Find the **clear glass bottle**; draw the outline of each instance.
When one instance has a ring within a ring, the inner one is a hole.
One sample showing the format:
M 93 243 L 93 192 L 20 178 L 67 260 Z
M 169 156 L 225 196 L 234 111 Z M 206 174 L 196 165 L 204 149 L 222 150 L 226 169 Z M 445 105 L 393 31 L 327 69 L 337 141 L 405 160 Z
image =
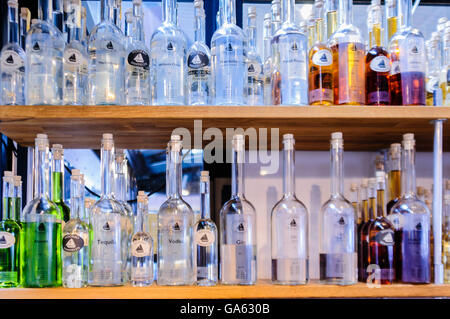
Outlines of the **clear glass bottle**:
M 369 228 L 371 224 L 375 221 L 377 213 L 377 182 L 376 178 L 369 178 L 367 191 L 368 205 L 368 217 L 364 223 L 360 228 L 360 234 L 358 234 L 361 242 L 361 259 L 360 266 L 361 268 L 358 273 L 359 278 L 358 280 L 362 282 L 366 282 L 368 277 L 370 274 L 370 268 L 368 268 L 370 264 L 369 245 Z
M 233 157 L 232 168 L 232 192 L 231 199 L 224 204 L 220 212 L 220 247 L 221 251 L 220 268 L 221 273 L 220 276 L 222 284 L 233 285 L 252 285 L 256 283 L 257 276 L 256 259 L 256 212 L 252 204 L 245 198 L 244 191 L 245 140 L 243 135 L 233 135 L 232 148 Z
M 362 265 L 363 263 L 363 244 L 361 235 L 362 233 L 362 229 L 365 224 L 369 219 L 368 202 L 368 178 L 364 178 L 361 184 L 359 193 L 360 197 L 360 204 L 359 213 L 362 219 L 358 220 L 357 229 L 357 249 L 358 263 L 357 261 L 358 267 L 358 281 L 363 282 L 363 278 L 364 274 L 363 273 L 364 269 Z
M 131 284 L 136 287 L 142 287 L 152 285 L 154 277 L 153 248 L 153 240 L 150 234 L 145 231 L 144 222 L 144 216 L 148 214 L 148 198 L 144 191 L 139 191 L 137 198 L 137 214 L 134 229 L 134 233 L 131 240 L 131 253 L 132 257 L 131 264 Z
M 398 24 L 398 31 L 392 38 L 389 45 L 389 51 L 391 62 L 391 69 L 389 81 L 391 96 L 391 105 L 425 105 L 426 100 L 425 91 L 425 76 L 426 60 L 425 43 L 423 35 L 419 30 L 412 27 L 411 0 L 398 0 L 399 19 Z
M 450 24 L 446 23 L 449 25 L 444 29 L 443 36 L 443 56 L 444 62 L 440 72 L 440 84 L 443 94 L 444 106 L 450 106 Z
M 440 36 L 438 32 L 433 32 L 430 40 L 426 42 L 427 63 L 426 86 L 426 105 L 433 106 L 434 104 L 435 91 L 440 90 L 439 81 L 441 69 L 440 66 L 441 53 L 439 48 L 441 41 Z
M 12 206 L 14 211 L 10 215 L 15 217 L 15 221 L 22 227 L 20 220 L 20 218 L 22 215 L 22 185 L 21 176 L 13 176 L 13 185 L 14 189 L 13 191 Z
M 403 194 L 399 201 L 393 206 L 389 218 L 395 228 L 395 248 L 398 252 L 396 275 L 397 280 L 406 283 L 429 283 L 431 274 L 430 269 L 430 213 L 427 205 L 418 199 L 416 195 L 415 156 L 415 142 L 413 134 L 403 134 L 402 169 L 402 188 Z
M 189 49 L 187 53 L 187 60 L 188 74 L 187 83 L 188 93 L 187 101 L 188 105 L 207 105 L 211 103 L 211 53 L 205 42 L 205 11 L 203 5 L 203 0 L 194 0 L 195 20 L 195 41 Z
M 360 105 L 365 104 L 365 48 L 364 41 L 359 29 L 353 23 L 353 0 L 339 0 L 339 27 L 329 40 L 329 46 L 333 53 L 333 69 L 334 105 L 340 105 L 344 104 L 351 105 Z
M 281 102 L 281 98 L 280 83 L 281 79 L 280 68 L 280 58 L 279 53 L 275 45 L 273 45 L 272 39 L 275 34 L 281 26 L 281 4 L 280 0 L 273 0 L 271 8 L 272 20 L 272 36 L 270 40 L 272 53 L 271 58 L 270 76 L 271 90 L 271 105 L 279 105 Z
M 263 70 L 263 66 L 261 58 L 257 51 L 257 46 L 256 7 L 254 6 L 248 6 L 248 16 L 247 29 L 246 31 L 248 39 L 247 62 L 247 73 L 248 77 L 247 88 L 247 105 L 254 106 L 264 105 L 264 91 Z
M 50 200 L 49 195 L 49 141 L 46 134 L 38 134 L 35 140 L 34 179 L 35 183 L 34 188 L 34 199 L 27 203 L 23 211 L 22 222 L 24 234 L 24 261 L 23 286 L 29 288 L 56 287 L 62 285 L 62 253 L 61 249 L 62 243 L 62 216 L 57 205 Z
M 279 71 L 281 80 L 272 84 L 278 86 L 280 95 L 278 101 L 274 101 L 275 104 L 286 105 L 308 105 L 308 81 L 307 77 L 308 61 L 308 49 L 307 38 L 300 30 L 294 22 L 294 0 L 283 0 L 282 4 L 283 14 L 283 22 L 281 26 L 272 38 L 272 44 L 278 58 Z
M 88 52 L 90 57 L 88 69 L 89 75 L 89 96 L 91 105 L 121 105 L 124 100 L 124 75 L 125 45 L 126 41 L 122 32 L 113 22 L 115 0 L 101 0 L 101 22 L 94 27 L 90 33 L 88 45 Z
M 309 279 L 308 228 L 308 213 L 304 204 L 298 200 L 295 194 L 295 141 L 292 134 L 283 134 L 284 156 L 284 162 L 283 179 L 284 183 L 282 199 L 276 204 L 272 210 L 271 219 L 272 273 L 272 282 L 276 284 L 293 285 L 297 285 L 306 284 Z
M 62 228 L 64 228 L 64 223 L 70 220 L 70 209 L 68 205 L 64 202 L 64 194 L 65 196 L 64 187 L 64 178 L 65 174 L 64 173 L 65 169 L 64 164 L 64 150 L 62 145 L 58 144 L 54 144 L 52 147 L 52 159 L 51 182 L 51 199 L 58 207 L 61 214 L 61 220 L 63 221 Z
M 127 52 L 125 75 L 125 99 L 127 105 L 151 105 L 150 75 L 150 59 L 149 50 L 146 46 L 145 42 L 143 26 L 144 17 L 144 13 L 142 9 L 142 0 L 133 0 L 133 19 L 131 40 L 127 42 L 126 52 Z
M 91 248 L 91 254 L 89 280 L 89 285 L 94 286 L 120 286 L 124 284 L 127 277 L 125 274 L 127 259 L 129 240 L 128 232 L 124 230 L 129 223 L 129 219 L 122 204 L 117 201 L 113 192 L 114 170 L 114 143 L 112 134 L 103 134 L 101 149 L 101 197 L 91 208 L 90 224 L 93 234 L 93 238 Z
M 18 4 L 17 0 L 8 0 L 7 31 L 8 38 L 0 53 L 0 65 L 1 75 L 0 80 L 1 86 L 0 99 L 3 105 L 24 105 L 25 103 L 24 89 L 25 81 L 25 64 L 26 56 L 24 51 L 19 44 L 19 31 L 18 8 Z
M 25 103 L 28 105 L 61 105 L 63 101 L 63 59 L 65 42 L 61 32 L 53 25 L 52 18 L 52 0 L 39 0 L 38 20 L 33 19 L 31 27 L 26 37 L 26 50 L 25 81 Z
M 120 30 L 122 27 L 121 21 L 122 5 L 122 0 L 113 0 L 113 9 L 112 18 L 113 22 Z
M 30 28 L 31 22 L 31 13 L 29 9 L 25 7 L 21 7 L 20 10 L 20 18 L 19 29 L 20 35 L 19 42 L 21 47 L 24 51 L 25 53 L 26 45 L 26 36 Z
M 392 207 L 395 205 L 400 198 L 402 193 L 402 185 L 401 156 L 401 143 L 392 143 L 390 147 L 388 155 L 388 182 L 389 186 L 388 191 L 388 201 L 386 209 L 388 215 L 390 215 Z
M 235 0 L 220 0 L 222 11 L 222 24 L 220 28 L 214 32 L 211 41 L 212 71 L 212 85 L 214 90 L 213 103 L 217 105 L 244 105 L 246 101 L 246 83 L 248 78 L 246 60 L 247 62 L 247 43 L 246 37 L 242 29 L 236 25 Z
M 70 190 L 71 196 L 70 202 L 71 208 L 71 219 L 65 225 L 63 229 L 62 245 L 63 251 L 63 277 L 62 282 L 64 287 L 69 288 L 81 288 L 86 287 L 88 283 L 89 263 L 89 254 L 91 239 L 89 225 L 85 215 L 84 194 L 84 177 L 78 169 L 73 169 L 71 177 L 71 186 Z
M 88 44 L 88 40 L 87 23 L 87 14 L 86 9 L 83 5 L 81 8 L 81 34 L 80 39 L 81 37 L 81 42 L 87 49 Z
M 397 0 L 385 0 L 385 5 L 386 28 L 387 32 L 386 33 L 386 39 L 385 43 L 390 43 L 391 40 L 394 35 L 397 31 L 398 23 L 398 15 L 399 17 L 398 11 Z
M 272 49 L 271 47 L 272 29 L 271 20 L 271 16 L 268 12 L 264 17 L 263 41 L 264 53 L 263 59 L 264 63 L 263 67 L 264 79 L 264 105 L 272 105 L 271 88 L 272 61 L 271 53 Z
M 218 234 L 216 225 L 210 216 L 210 180 L 208 171 L 202 171 L 200 177 L 201 209 L 201 216 L 194 226 L 194 240 L 196 248 L 197 285 L 202 286 L 212 286 L 217 284 L 218 280 Z
M 341 132 L 336 132 L 331 134 L 331 197 L 322 207 L 320 215 L 320 223 L 321 227 L 319 248 L 320 252 L 320 283 L 325 284 L 352 285 L 356 283 L 357 279 L 356 228 L 356 213 L 351 204 L 343 195 L 343 138 Z
M 194 221 L 194 214 L 191 207 L 183 199 L 181 195 L 182 177 L 182 143 L 180 135 L 172 135 L 167 149 L 166 162 L 166 191 L 168 199 L 161 206 L 158 213 L 158 276 L 157 281 L 158 285 L 193 285 L 196 280 L 194 253 L 193 231 Z
M 67 44 L 64 51 L 63 62 L 64 78 L 63 87 L 64 105 L 86 105 L 88 101 L 87 96 L 88 74 L 88 64 L 89 58 L 86 47 L 81 42 L 81 0 L 68 0 L 66 6 L 66 11 L 68 15 L 66 22 L 67 32 Z
M 326 39 L 324 40 L 329 40 L 334 33 L 338 28 L 338 15 L 339 7 L 338 0 L 325 0 L 325 8 L 326 16 L 325 14 L 327 28 L 326 26 Z
M 177 25 L 177 0 L 162 0 L 163 23 L 152 35 L 150 47 L 151 52 L 152 92 L 152 105 L 184 105 L 186 102 L 186 87 L 185 82 L 187 78 L 187 39 L 185 34 Z

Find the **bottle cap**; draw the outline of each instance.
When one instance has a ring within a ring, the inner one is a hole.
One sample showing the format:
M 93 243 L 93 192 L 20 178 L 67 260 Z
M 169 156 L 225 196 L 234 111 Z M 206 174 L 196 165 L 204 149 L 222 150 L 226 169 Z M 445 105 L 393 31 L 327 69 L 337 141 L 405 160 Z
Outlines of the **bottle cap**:
M 357 190 L 358 186 L 356 182 L 352 182 L 350 186 L 350 190 L 354 191 Z
M 368 187 L 369 179 L 367 178 L 363 178 L 365 179 L 362 179 L 361 187 Z
M 12 177 L 13 176 L 13 172 L 11 171 L 4 171 L 4 177 Z
M 39 20 L 37 19 L 32 19 L 31 22 L 32 26 L 34 24 L 37 24 Z
M 287 150 L 293 150 L 294 148 L 295 142 L 294 135 L 292 134 L 284 134 L 283 137 L 283 141 L 284 149 Z
M 48 139 L 48 138 L 47 134 L 37 134 L 36 138 L 39 139 Z
M 240 134 L 235 134 L 233 137 L 232 145 L 234 150 L 241 150 L 245 148 L 245 140 L 244 135 Z
M 249 6 L 248 9 L 248 16 L 251 17 L 256 17 L 256 7 L 254 6 Z
M 60 144 L 53 144 L 52 146 L 52 150 L 63 150 L 63 146 Z
M 415 144 L 414 135 L 415 134 L 409 133 L 403 135 L 403 140 L 402 144 L 404 149 L 406 150 L 410 150 L 414 149 Z
M 146 195 L 145 191 L 141 190 L 139 191 L 138 192 L 138 196 L 140 196 L 145 195 L 146 197 Z
M 133 0 L 132 3 L 134 5 L 141 5 L 142 4 L 142 0 Z
M 331 146 L 333 149 L 342 148 L 343 146 L 343 136 L 342 132 L 335 132 L 331 134 Z
M 203 182 L 209 182 L 210 178 L 209 173 L 209 171 L 201 171 L 200 181 Z
M 342 132 L 335 132 L 331 134 L 331 138 L 334 139 L 342 139 L 343 137 L 343 136 Z
M 17 175 L 13 176 L 14 183 L 15 182 L 17 181 L 17 182 L 21 181 L 21 176 Z
M 142 191 L 138 191 L 137 200 L 140 203 L 148 203 L 148 197 L 145 192 L 146 191 L 140 190 Z
M 181 141 L 181 136 L 179 135 L 171 135 L 171 141 L 178 142 L 176 141 Z
M 102 139 L 105 140 L 113 140 L 113 134 L 109 133 L 105 133 L 102 135 Z
M 414 134 L 412 133 L 408 133 L 403 135 L 403 139 L 404 141 L 409 140 L 414 140 Z
M 13 7 L 17 8 L 18 6 L 18 1 L 16 0 L 9 0 L 7 3 L 9 7 Z
M 82 174 L 80 173 L 82 172 L 78 169 L 72 169 L 71 173 L 73 177 L 74 176 Z
M 376 187 L 377 182 L 377 178 L 369 178 L 368 181 L 368 185 L 371 189 L 371 187 Z
M 266 21 L 267 20 L 271 20 L 271 14 L 270 13 L 266 13 L 264 16 L 264 20 Z

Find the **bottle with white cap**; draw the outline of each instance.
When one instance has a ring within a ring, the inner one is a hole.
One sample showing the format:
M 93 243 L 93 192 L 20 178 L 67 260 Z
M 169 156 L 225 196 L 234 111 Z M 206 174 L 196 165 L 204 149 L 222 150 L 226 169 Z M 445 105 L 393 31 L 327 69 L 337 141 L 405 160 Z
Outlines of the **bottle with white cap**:
M 244 177 L 245 149 L 245 140 L 244 135 L 237 134 L 233 136 L 232 145 L 233 162 L 232 163 L 232 192 L 231 199 L 224 204 L 220 212 L 220 236 L 221 258 L 220 262 L 221 268 L 220 278 L 222 284 L 235 285 L 252 285 L 256 283 L 257 276 L 256 259 L 256 212 L 254 207 L 246 198 L 244 194 Z
M 298 285 L 305 284 L 309 281 L 308 266 L 309 259 L 308 250 L 308 212 L 305 205 L 295 196 L 295 140 L 293 134 L 283 134 L 284 155 L 283 178 L 283 196 L 279 202 L 273 207 L 271 215 L 272 278 L 272 282 L 276 284 L 293 285 Z
M 387 215 L 391 214 L 391 209 L 394 205 L 400 198 L 402 189 L 401 180 L 401 143 L 394 143 L 390 145 L 390 149 L 388 155 L 388 180 L 389 186 L 388 197 L 388 201 L 386 209 Z
M 358 214 L 360 215 L 360 220 L 358 217 L 357 226 L 357 245 L 358 267 L 358 281 L 363 281 L 363 272 L 364 270 L 362 266 L 363 257 L 362 248 L 361 232 L 363 227 L 369 218 L 368 205 L 368 184 L 369 178 L 364 178 L 361 183 L 359 192 L 360 198 L 359 210 Z
M 398 254 L 396 271 L 397 279 L 404 283 L 429 283 L 431 279 L 430 262 L 430 212 L 426 204 L 418 199 L 416 192 L 415 153 L 415 145 L 414 134 L 403 134 L 402 171 L 402 196 L 398 202 L 393 206 L 389 218 L 395 228 L 395 249 Z
M 62 215 L 58 207 L 54 202 L 50 201 L 49 194 L 50 183 L 49 182 L 50 175 L 49 160 L 49 141 L 46 134 L 38 134 L 35 140 L 34 181 L 34 199 L 27 203 L 23 211 L 22 219 L 22 223 L 24 235 L 24 259 L 23 286 L 30 288 L 53 287 L 61 286 L 62 282 L 62 253 L 61 249 L 62 243 Z
M 65 179 L 64 154 L 64 150 L 62 145 L 58 144 L 52 144 L 52 160 L 51 183 L 51 198 L 53 202 L 57 205 L 61 213 L 61 217 L 64 222 L 67 222 L 70 218 L 70 209 L 68 205 L 64 202 L 65 193 L 65 189 L 64 185 Z
M 157 281 L 158 285 L 192 285 L 196 282 L 194 251 L 193 231 L 194 221 L 194 214 L 192 209 L 188 203 L 183 200 L 181 191 L 182 187 L 182 143 L 180 135 L 172 135 L 167 149 L 166 158 L 166 189 L 167 199 L 161 206 L 158 213 L 158 276 Z
M 371 271 L 368 267 L 370 263 L 369 250 L 369 228 L 371 224 L 375 219 L 377 214 L 377 182 L 376 178 L 369 178 L 367 191 L 368 197 L 368 219 L 364 222 L 360 228 L 360 234 L 358 234 L 361 242 L 360 258 L 361 258 L 360 264 L 358 270 L 358 280 L 362 282 L 366 282 L 369 275 L 370 275 Z
M 271 90 L 272 56 L 271 58 L 272 52 L 271 41 L 272 35 L 271 14 L 267 12 L 264 16 L 263 41 L 264 54 L 263 55 L 263 62 L 264 84 L 264 105 L 272 105 Z
M 343 137 L 341 132 L 334 132 L 331 136 L 331 196 L 329 200 L 323 204 L 320 214 L 320 240 L 319 244 L 320 260 L 320 284 L 327 284 L 350 285 L 357 283 L 356 222 L 357 215 L 351 203 L 344 197 L 343 192 L 344 177 L 343 170 Z
M 354 209 L 357 213 L 358 217 L 357 221 L 357 225 L 359 225 L 361 221 L 361 216 L 359 208 L 359 189 L 357 183 L 353 182 L 352 184 L 351 182 L 350 190 L 349 199 Z

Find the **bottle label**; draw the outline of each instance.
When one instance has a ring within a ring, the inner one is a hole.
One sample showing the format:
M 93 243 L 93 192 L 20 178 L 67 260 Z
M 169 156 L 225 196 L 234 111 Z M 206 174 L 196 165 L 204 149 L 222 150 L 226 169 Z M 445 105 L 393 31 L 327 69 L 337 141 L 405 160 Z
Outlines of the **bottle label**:
M 390 74 L 392 75 L 396 75 L 396 74 L 400 73 L 400 65 L 399 61 L 392 61 L 392 65 Z
M 426 84 L 426 88 L 427 92 L 432 93 L 434 93 L 434 91 L 440 89 L 439 86 L 439 79 L 436 77 L 431 78 L 427 79 Z
M 369 104 L 373 103 L 377 103 L 381 102 L 390 103 L 389 92 L 385 91 L 374 91 L 376 92 L 372 92 L 368 93 L 368 102 Z
M 65 63 L 66 63 L 73 66 L 78 66 L 85 61 L 82 55 L 78 50 L 72 48 L 68 48 L 70 49 L 65 50 L 64 55 L 64 59 Z
M 262 68 L 259 63 L 257 63 L 249 62 L 248 65 L 247 69 L 248 73 L 248 77 L 257 77 L 261 74 L 262 70 Z
M 205 229 L 201 229 L 196 232 L 194 236 L 194 242 L 198 245 L 203 247 L 207 247 L 213 245 L 215 241 L 215 236 L 213 232 L 209 230 Z
M 339 45 L 339 66 L 338 64 L 339 72 L 339 76 L 337 79 L 339 82 L 339 104 L 352 103 L 365 104 L 365 83 L 364 79 L 365 69 L 365 52 L 362 44 L 356 43 L 344 43 Z
M 393 246 L 394 244 L 394 231 L 391 229 L 386 229 L 377 233 L 375 237 L 375 241 L 381 245 L 386 246 Z
M 209 66 L 210 62 L 208 57 L 205 53 L 200 51 L 196 51 L 191 53 L 188 58 L 188 67 L 193 69 L 197 69 Z
M 143 50 L 132 50 L 128 55 L 128 56 L 127 60 L 129 65 L 142 68 L 146 70 L 149 70 L 149 63 L 150 65 L 149 55 Z
M 321 89 L 317 89 L 309 91 L 309 99 L 311 103 L 319 101 L 328 101 L 332 102 L 333 100 L 333 92 L 331 89 L 323 88 Z
M 114 41 L 110 40 L 106 40 L 104 41 L 103 42 L 103 47 L 108 50 L 110 51 L 114 51 L 115 50 L 117 45 L 116 44 Z
M 9 248 L 15 244 L 15 236 L 12 234 L 8 232 L 1 231 L 0 234 L 0 249 L 4 249 Z
M 327 50 L 319 50 L 313 55 L 312 60 L 313 64 L 320 66 L 327 66 L 331 65 L 333 61 L 331 52 L 330 52 Z
M 401 72 L 425 72 L 425 66 L 426 62 L 424 42 L 423 39 L 413 37 L 407 39 L 407 47 L 406 45 L 407 52 L 406 57 L 408 58 L 403 60 L 407 63 L 404 69 L 402 68 Z
M 63 237 L 63 250 L 67 252 L 74 252 L 78 251 L 82 248 L 84 247 L 84 239 L 79 236 L 75 234 L 68 234 Z
M 141 240 L 136 240 L 132 242 L 131 251 L 132 249 L 132 255 L 135 257 L 143 257 L 150 256 L 150 252 L 151 248 L 149 243 L 147 241 Z
M 41 44 L 39 44 L 39 41 L 35 41 L 33 45 L 32 46 L 32 51 L 37 52 L 39 52 L 41 49 Z
M 25 72 L 25 66 L 24 68 L 25 63 L 24 61 L 17 52 L 10 50 L 5 50 L 2 54 L 0 60 L 1 58 L 1 68 L 3 72 L 7 71 L 11 72 L 16 71 L 21 72 Z
M 390 60 L 385 56 L 376 56 L 370 63 L 370 67 L 373 71 L 378 72 L 389 72 L 390 70 Z
M 280 60 L 280 71 L 284 78 L 289 79 L 293 77 L 301 79 L 306 80 L 307 73 L 306 70 L 307 66 L 306 57 L 306 48 L 303 47 L 303 41 L 291 41 L 281 40 L 279 44 Z
M 395 230 L 400 230 L 404 225 L 405 224 L 403 215 L 398 213 L 393 213 L 389 215 L 388 214 L 387 218 L 393 225 Z

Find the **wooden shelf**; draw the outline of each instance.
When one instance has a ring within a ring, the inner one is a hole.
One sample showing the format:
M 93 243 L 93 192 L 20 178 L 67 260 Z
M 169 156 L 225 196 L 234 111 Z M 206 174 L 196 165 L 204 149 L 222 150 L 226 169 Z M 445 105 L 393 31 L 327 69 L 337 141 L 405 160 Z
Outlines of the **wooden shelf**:
M 433 126 L 430 121 L 441 118 L 450 119 L 450 107 L 400 107 L 346 106 L 320 107 L 305 106 L 297 107 L 270 106 L 260 107 L 231 107 L 207 106 L 203 107 L 185 106 L 150 106 L 146 107 L 122 106 L 0 106 L 0 131 L 24 146 L 32 146 L 37 133 L 47 133 L 51 143 L 61 143 L 66 148 L 100 148 L 101 133 L 110 132 L 114 134 L 117 147 L 132 149 L 165 149 L 173 128 L 184 127 L 193 132 L 194 120 L 202 120 L 203 130 L 210 127 L 216 127 L 225 132 L 225 128 L 268 128 L 270 141 L 270 128 L 279 128 L 280 137 L 285 133 L 294 133 L 296 140 L 296 148 L 303 150 L 328 150 L 330 133 L 334 131 L 344 132 L 345 150 L 375 150 L 389 147 L 390 143 L 399 142 L 403 133 L 415 132 L 418 150 L 431 151 L 433 143 Z M 444 128 L 444 150 L 450 149 L 450 123 L 445 123 Z
M 401 298 L 434 297 L 450 297 L 450 285 L 408 285 L 400 284 L 389 286 L 382 286 L 378 288 L 370 288 L 364 284 L 359 284 L 351 286 L 340 286 L 311 284 L 304 286 L 285 286 L 271 285 L 265 281 L 253 286 L 225 286 L 203 287 L 169 287 L 155 286 L 140 288 L 127 286 L 123 287 L 92 287 L 79 289 L 59 288 L 23 289 L 19 288 L 7 289 L 0 289 L 0 299 L 238 299 L 261 298 Z

